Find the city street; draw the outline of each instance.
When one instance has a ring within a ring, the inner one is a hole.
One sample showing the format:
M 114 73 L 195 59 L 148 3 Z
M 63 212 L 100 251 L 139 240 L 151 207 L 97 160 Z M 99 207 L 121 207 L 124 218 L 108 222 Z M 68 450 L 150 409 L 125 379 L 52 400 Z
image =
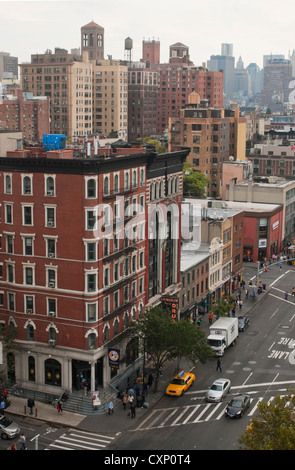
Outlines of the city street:
M 124 449 L 147 450 L 157 449 L 174 450 L 232 450 L 237 448 L 237 439 L 244 431 L 257 411 L 257 405 L 262 400 L 272 400 L 276 394 L 290 394 L 295 387 L 293 344 L 295 340 L 295 297 L 289 295 L 286 301 L 284 293 L 286 289 L 290 292 L 295 282 L 295 273 L 293 267 L 284 266 L 282 272 L 276 265 L 266 273 L 259 273 L 262 280 L 268 284 L 267 293 L 249 312 L 250 324 L 246 331 L 240 333 L 236 345 L 228 349 L 222 359 L 222 372 L 216 372 L 216 359 L 209 361 L 205 364 L 197 364 L 192 370 L 196 375 L 195 385 L 179 398 L 164 397 L 133 430 L 119 437 L 110 448 L 116 450 Z M 251 396 L 251 405 L 241 420 L 232 420 L 225 418 L 225 407 L 231 396 L 238 393 L 245 393 Z M 233 382 L 230 392 L 223 402 L 215 404 L 207 403 L 204 398 L 208 388 L 218 376 L 228 378 Z M 248 280 L 257 273 L 249 268 L 244 270 Z

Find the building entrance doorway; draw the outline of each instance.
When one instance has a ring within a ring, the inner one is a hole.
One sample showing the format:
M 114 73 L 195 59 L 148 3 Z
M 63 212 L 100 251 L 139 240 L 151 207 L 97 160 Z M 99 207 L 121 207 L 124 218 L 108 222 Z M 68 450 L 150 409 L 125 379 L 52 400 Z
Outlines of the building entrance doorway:
M 86 361 L 72 360 L 72 389 L 77 391 L 84 388 L 84 384 L 85 380 L 88 386 L 88 389 L 92 389 L 91 388 L 92 379 L 96 390 L 97 386 L 103 386 L 103 358 L 101 358 L 95 363 L 94 372 L 94 377 L 91 377 L 91 364 Z

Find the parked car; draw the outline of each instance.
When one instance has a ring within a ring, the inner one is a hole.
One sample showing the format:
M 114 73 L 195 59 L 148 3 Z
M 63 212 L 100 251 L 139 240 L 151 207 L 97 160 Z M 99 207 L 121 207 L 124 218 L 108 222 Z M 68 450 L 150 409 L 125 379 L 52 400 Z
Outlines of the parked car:
M 231 385 L 231 381 L 228 379 L 224 378 L 220 378 L 220 379 L 215 380 L 209 389 L 206 395 L 206 400 L 209 402 L 219 402 L 223 400 L 223 399 L 227 394 L 230 390 Z
M 0 419 L 0 433 L 1 439 L 11 439 L 15 437 L 20 434 L 20 429 L 17 423 L 11 421 L 11 419 L 6 416 L 1 416 Z
M 234 418 L 241 418 L 246 410 L 250 405 L 250 396 L 248 395 L 236 395 L 231 399 L 226 408 L 225 413 L 227 417 Z
M 246 331 L 245 330 L 249 325 L 249 321 L 250 321 L 249 317 L 243 316 L 239 316 L 238 319 L 238 328 L 240 332 Z
M 195 379 L 195 375 L 192 373 L 182 371 L 181 373 L 180 373 L 176 376 L 174 378 L 168 386 L 166 390 L 166 394 L 168 395 L 177 396 L 181 396 L 184 392 L 186 390 L 194 383 Z

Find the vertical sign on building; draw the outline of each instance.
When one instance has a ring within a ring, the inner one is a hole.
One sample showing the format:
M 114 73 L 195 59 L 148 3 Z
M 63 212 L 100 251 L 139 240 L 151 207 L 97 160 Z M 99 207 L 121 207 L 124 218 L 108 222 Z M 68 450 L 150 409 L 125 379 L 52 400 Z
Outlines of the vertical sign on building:
M 171 296 L 163 296 L 165 297 L 161 297 L 162 306 L 170 311 L 172 320 L 175 321 L 177 321 L 178 315 L 178 308 L 179 300 L 177 297 Z

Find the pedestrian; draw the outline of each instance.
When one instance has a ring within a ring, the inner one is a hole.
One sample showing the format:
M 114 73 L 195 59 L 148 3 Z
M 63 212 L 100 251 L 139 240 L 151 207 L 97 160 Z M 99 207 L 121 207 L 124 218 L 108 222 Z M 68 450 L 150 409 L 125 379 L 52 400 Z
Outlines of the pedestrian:
M 288 298 L 288 291 L 285 291 L 285 300 L 289 299 Z
M 62 413 L 63 409 L 62 411 L 62 404 L 61 400 L 59 400 L 57 405 L 58 409 L 58 413 Z
M 7 402 L 8 392 L 7 394 L 7 390 L 8 389 L 4 388 L 3 393 L 3 397 L 5 402 Z
M 22 433 L 20 439 L 21 445 L 21 449 L 19 450 L 24 450 L 28 449 L 26 447 L 26 438 L 24 434 L 25 433 Z
M 211 311 L 209 314 L 209 324 L 211 325 L 213 321 L 213 314 Z
M 16 444 L 14 443 L 13 445 L 12 443 L 11 450 L 17 450 Z
M 243 303 L 242 300 L 239 301 L 239 305 L 240 311 L 242 308 Z
M 248 289 L 245 289 L 245 298 L 248 299 Z
M 135 403 L 133 402 L 130 407 L 131 415 L 131 419 L 135 418 L 136 414 L 136 412 Z
M 1 413 L 1 415 L 4 415 L 5 405 L 5 401 L 3 398 L 0 405 Z
M 222 372 L 221 365 L 221 361 L 219 357 L 217 360 L 217 369 L 216 367 L 217 372 L 219 369 L 221 373 Z
M 295 296 L 295 287 L 293 287 L 292 290 L 292 296 Z
M 280 271 L 282 268 L 282 262 L 279 263 Z
M 108 406 L 108 413 L 109 415 L 113 414 L 114 410 L 113 411 L 114 406 L 112 400 L 110 400 Z
M 140 388 L 138 384 L 137 384 L 135 388 L 136 399 L 137 398 L 140 396 Z
M 154 381 L 154 378 L 152 374 L 150 373 L 148 377 L 148 382 L 147 384 L 149 388 L 151 387 Z
M 128 398 L 127 394 L 124 394 L 122 401 L 123 406 L 124 410 L 126 410 L 127 402 L 128 402 Z

